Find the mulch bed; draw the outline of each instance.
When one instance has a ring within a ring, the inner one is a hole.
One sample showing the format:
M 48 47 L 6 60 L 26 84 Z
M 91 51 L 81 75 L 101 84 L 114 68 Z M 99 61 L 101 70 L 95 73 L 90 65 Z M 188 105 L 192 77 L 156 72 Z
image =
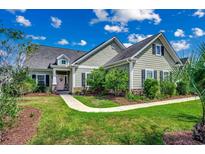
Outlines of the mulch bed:
M 107 99 L 111 99 L 112 100 L 120 105 L 125 105 L 138 104 L 145 103 L 147 102 L 143 100 L 135 101 L 130 101 L 128 100 L 124 97 L 120 97 L 112 95 L 107 95 L 106 97 Z M 184 96 L 174 96 L 166 98 L 158 99 L 149 100 L 148 102 L 153 102 L 162 101 L 174 99 L 181 98 L 193 97 L 193 95 L 188 95 Z
M 20 112 L 15 124 L 10 128 L 6 130 L 3 134 L 3 137 L 1 142 L 0 140 L 0 144 L 7 145 L 16 145 L 25 144 L 37 133 L 37 129 L 38 123 L 40 119 L 41 114 L 40 110 L 34 108 L 28 107 L 24 107 Z
M 177 132 L 165 133 L 163 138 L 164 142 L 164 144 L 169 145 L 200 145 L 203 144 L 195 140 L 193 140 L 192 136 L 192 132 L 190 131 L 185 131 L 183 132 Z

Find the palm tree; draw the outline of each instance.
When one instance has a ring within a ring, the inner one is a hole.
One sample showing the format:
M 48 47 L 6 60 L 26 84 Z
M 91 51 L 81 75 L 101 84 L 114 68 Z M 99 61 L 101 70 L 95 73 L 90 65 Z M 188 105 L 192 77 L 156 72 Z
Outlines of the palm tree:
M 205 143 L 205 43 L 204 43 L 199 46 L 199 47 L 192 55 L 190 58 L 189 63 L 181 69 L 177 76 L 179 77 L 177 78 L 181 78 L 185 76 L 189 80 L 190 84 L 190 85 L 195 93 L 199 96 L 201 104 L 202 109 L 202 113 L 201 120 L 194 126 L 193 133 L 193 138 L 203 143 Z

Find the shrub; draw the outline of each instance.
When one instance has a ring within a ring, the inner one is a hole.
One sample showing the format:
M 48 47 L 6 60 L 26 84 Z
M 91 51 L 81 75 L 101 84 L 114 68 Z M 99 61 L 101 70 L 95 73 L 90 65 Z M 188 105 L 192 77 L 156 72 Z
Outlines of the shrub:
M 114 68 L 114 69 L 109 70 L 105 77 L 105 88 L 109 90 L 112 90 L 113 91 L 115 95 L 119 95 L 120 93 L 125 92 L 128 88 L 128 72 L 124 70 Z
M 37 87 L 36 81 L 34 81 L 31 77 L 27 76 L 26 75 L 25 81 L 24 81 L 19 85 L 20 93 L 20 94 L 24 94 L 34 92 Z
M 177 82 L 177 85 L 176 89 L 178 94 L 181 95 L 186 95 L 187 94 L 189 90 L 189 88 L 188 84 L 189 86 L 188 82 L 184 81 L 181 81 Z
M 153 79 L 146 79 L 144 83 L 144 93 L 148 98 L 153 99 L 157 97 L 159 93 L 159 84 L 157 80 Z
M 105 72 L 104 67 L 103 69 L 102 67 L 98 69 L 94 69 L 89 76 L 87 80 L 87 82 L 90 86 L 90 90 L 91 90 L 98 93 L 100 92 L 100 93 L 104 91 L 105 87 L 104 84 L 105 86 L 105 80 L 106 70 Z
M 137 101 L 142 100 L 145 98 L 142 96 L 136 95 L 131 92 L 127 92 L 125 96 L 125 98 L 129 100 L 130 101 Z
M 160 84 L 160 88 L 161 94 L 167 96 L 165 95 L 173 96 L 175 94 L 176 90 L 176 85 L 173 83 L 169 81 L 162 81 Z

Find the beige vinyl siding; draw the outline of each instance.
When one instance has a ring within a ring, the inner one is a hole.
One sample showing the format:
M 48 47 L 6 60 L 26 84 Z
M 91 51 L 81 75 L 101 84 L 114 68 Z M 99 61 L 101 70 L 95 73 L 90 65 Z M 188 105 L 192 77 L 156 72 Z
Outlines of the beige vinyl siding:
M 141 53 L 141 54 L 136 57 L 137 58 L 136 62 L 134 66 L 133 81 L 133 89 L 138 89 L 142 88 L 142 77 L 141 75 L 142 69 L 150 69 L 157 70 L 157 75 L 158 81 L 160 78 L 160 71 L 165 70 L 170 71 L 175 64 L 174 60 L 173 60 L 165 48 L 164 55 L 165 56 L 157 56 L 152 53 L 152 45 L 151 45 L 146 49 Z M 163 44 L 159 41 L 161 40 L 157 40 L 153 43 Z
M 93 55 L 85 60 L 81 63 L 80 64 L 80 65 L 91 66 L 103 66 L 105 64 L 118 54 L 119 50 L 119 47 L 115 44 L 117 43 L 114 43 L 110 44 L 106 46 L 102 49 L 99 50 L 101 51 L 98 51 Z
M 75 77 L 75 87 L 82 87 L 82 73 L 85 73 L 90 72 L 94 69 L 86 68 L 76 68 Z
M 29 75 L 32 76 L 33 74 L 38 75 L 38 74 L 41 75 L 49 75 L 49 86 L 51 89 L 52 83 L 52 74 L 53 76 L 52 70 L 48 70 L 44 69 L 46 70 L 35 70 L 29 71 Z

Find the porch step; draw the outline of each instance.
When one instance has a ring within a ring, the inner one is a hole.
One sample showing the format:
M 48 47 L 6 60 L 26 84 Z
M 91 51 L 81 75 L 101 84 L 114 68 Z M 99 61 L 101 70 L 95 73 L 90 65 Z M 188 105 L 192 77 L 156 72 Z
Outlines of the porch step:
M 61 91 L 56 91 L 57 94 L 69 94 L 69 91 L 63 91 L 65 90 Z

